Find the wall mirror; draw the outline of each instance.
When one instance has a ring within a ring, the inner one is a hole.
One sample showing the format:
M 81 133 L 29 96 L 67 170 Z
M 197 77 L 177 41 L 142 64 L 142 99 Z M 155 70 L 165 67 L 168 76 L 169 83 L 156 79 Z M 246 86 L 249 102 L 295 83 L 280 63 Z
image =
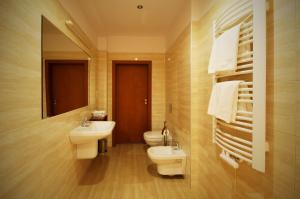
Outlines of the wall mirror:
M 45 118 L 57 115 L 76 109 L 83 107 L 88 106 L 88 64 L 89 57 L 87 53 L 77 46 L 74 42 L 58 29 L 48 20 L 44 17 L 42 17 L 42 118 Z

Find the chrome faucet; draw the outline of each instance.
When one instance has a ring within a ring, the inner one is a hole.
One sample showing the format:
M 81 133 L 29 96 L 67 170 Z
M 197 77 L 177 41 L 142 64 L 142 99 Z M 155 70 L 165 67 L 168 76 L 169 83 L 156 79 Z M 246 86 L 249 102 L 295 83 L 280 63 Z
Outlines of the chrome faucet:
M 167 128 L 166 125 L 166 123 L 168 122 L 164 121 L 164 125 L 161 133 L 163 135 L 166 128 Z
M 181 147 L 179 143 L 180 142 L 178 142 L 174 140 L 173 139 L 171 146 L 172 146 L 174 150 L 178 150 L 182 148 Z
M 169 135 L 168 130 L 167 128 L 164 132 L 166 133 L 163 134 L 163 138 L 164 146 L 167 146 L 168 144 L 168 133 Z
M 169 129 L 168 131 L 166 123 L 168 122 L 164 121 L 164 126 L 162 130 L 163 140 L 164 146 L 167 146 L 168 145 L 168 141 Z
M 88 125 L 87 122 L 87 118 L 88 117 L 84 116 L 81 121 L 80 124 L 81 127 L 86 127 Z

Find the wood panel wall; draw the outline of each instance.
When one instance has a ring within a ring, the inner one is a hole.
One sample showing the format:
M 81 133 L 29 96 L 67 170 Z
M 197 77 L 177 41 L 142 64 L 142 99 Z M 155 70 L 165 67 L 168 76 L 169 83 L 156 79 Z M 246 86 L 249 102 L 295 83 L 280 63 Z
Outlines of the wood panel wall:
M 42 1 L 36 0 L 27 1 L 9 0 L 2 0 L 0 4 L 0 35 L 1 39 L 0 56 L 0 135 L 0 198 L 67 198 L 74 191 L 89 165 L 91 161 L 76 161 L 76 147 L 69 142 L 69 131 L 78 125 L 83 115 L 95 106 L 95 62 L 93 53 L 84 47 L 78 38 L 66 28 L 65 22 L 69 17 L 56 0 L 46 0 Z M 91 54 L 91 58 L 89 69 L 89 106 L 47 119 L 42 119 L 41 82 L 41 18 L 42 14 L 83 49 Z
M 211 131 L 211 117 L 206 114 L 211 88 L 211 79 L 206 72 L 212 43 L 212 21 L 232 0 L 219 1 L 199 20 L 191 22 L 191 31 L 187 28 L 167 53 L 166 60 L 170 56 L 171 60 L 165 64 L 165 54 L 118 53 L 100 54 L 96 60 L 97 55 L 91 52 L 90 74 L 89 83 L 90 87 L 89 106 L 45 120 L 41 120 L 41 14 L 46 17 L 75 42 L 83 48 L 82 44 L 65 26 L 64 22 L 68 17 L 56 0 L 32 1 L 2 0 L 0 4 L 0 35 L 1 39 L 0 52 L 0 137 L 0 198 L 65 198 L 82 190 L 77 186 L 90 165 L 90 161 L 77 161 L 75 147 L 69 140 L 69 131 L 80 123 L 78 122 L 86 112 L 94 108 L 96 103 L 98 108 L 106 107 L 111 114 L 111 60 L 131 60 L 137 57 L 141 60 L 153 60 L 153 92 L 152 129 L 160 129 L 165 117 L 169 122 L 170 128 L 175 132 L 175 136 L 183 146 L 191 158 L 191 169 L 190 174 L 192 190 L 198 198 L 294 198 L 300 195 L 300 139 L 299 128 L 300 96 L 299 92 L 300 78 L 299 42 L 300 28 L 300 2 L 296 0 L 270 0 L 270 8 L 268 12 L 267 101 L 267 138 L 271 150 L 267 155 L 267 169 L 265 174 L 258 173 L 245 164 L 241 164 L 241 168 L 236 171 L 218 158 L 220 150 L 212 144 Z M 173 112 L 167 112 L 171 101 Z M 106 84 L 100 84 L 103 80 Z
M 299 55 L 298 57 L 299 47 L 299 1 L 295 0 L 273 0 L 269 1 L 269 5 L 270 9 L 267 13 L 267 44 L 267 139 L 270 145 L 270 152 L 267 153 L 266 160 L 266 173 L 262 174 L 252 169 L 245 163 L 240 164 L 240 168 L 236 171 L 225 163 L 219 157 L 220 149 L 212 144 L 212 119 L 207 113 L 208 102 L 211 90 L 212 81 L 210 76 L 206 73 L 212 44 L 212 22 L 224 8 L 234 2 L 233 0 L 227 0 L 225 1 L 217 1 L 207 14 L 200 19 L 192 22 L 192 53 L 191 80 L 192 84 L 191 113 L 191 127 L 192 187 L 194 191 L 207 198 L 295 198 L 300 195 L 299 176 L 300 165 L 299 162 L 300 157 L 299 144 L 299 118 L 297 114 L 299 110 L 299 73 Z
M 96 75 L 96 108 L 100 110 L 106 110 L 107 112 L 107 92 L 108 94 L 107 85 L 108 78 L 107 73 L 107 52 L 103 51 L 98 51 L 97 53 L 96 60 L 97 58 Z
M 191 47 L 191 25 L 189 24 L 178 37 L 172 46 L 167 50 L 166 55 L 166 118 L 168 127 L 174 139 L 177 140 L 187 154 L 188 155 L 187 162 L 186 177 L 188 185 L 190 184 L 190 129 L 191 125 L 190 121 L 191 117 L 191 80 L 190 75 L 191 67 L 190 63 Z

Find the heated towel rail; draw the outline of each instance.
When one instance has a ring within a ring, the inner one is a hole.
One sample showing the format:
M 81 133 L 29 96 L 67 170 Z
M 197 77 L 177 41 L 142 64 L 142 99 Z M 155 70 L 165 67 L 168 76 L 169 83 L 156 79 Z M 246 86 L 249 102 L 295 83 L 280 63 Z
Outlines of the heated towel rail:
M 265 105 L 266 99 L 266 2 L 263 0 L 242 0 L 235 3 L 227 8 L 213 23 L 213 38 L 215 39 L 228 29 L 238 24 L 241 24 L 239 42 L 237 66 L 237 70 L 233 72 L 213 75 L 213 84 L 224 81 L 231 80 L 242 80 L 246 81 L 240 84 L 238 92 L 238 109 L 235 123 L 226 123 L 213 117 L 213 142 L 219 146 L 224 151 L 239 160 L 251 164 L 252 168 L 265 173 L 265 163 L 266 141 L 265 135 L 266 121 L 266 109 Z

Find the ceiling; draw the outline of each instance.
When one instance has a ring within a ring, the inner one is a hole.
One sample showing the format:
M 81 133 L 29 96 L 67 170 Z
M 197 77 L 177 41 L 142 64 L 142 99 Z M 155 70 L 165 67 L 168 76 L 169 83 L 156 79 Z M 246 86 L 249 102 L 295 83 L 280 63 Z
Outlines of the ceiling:
M 97 33 L 98 35 L 107 36 L 148 36 L 165 36 L 173 23 L 175 23 L 176 16 L 179 15 L 183 7 L 188 5 L 191 0 L 74 0 L 79 6 L 85 16 Z M 140 10 L 136 8 L 138 4 L 142 4 L 144 8 Z

